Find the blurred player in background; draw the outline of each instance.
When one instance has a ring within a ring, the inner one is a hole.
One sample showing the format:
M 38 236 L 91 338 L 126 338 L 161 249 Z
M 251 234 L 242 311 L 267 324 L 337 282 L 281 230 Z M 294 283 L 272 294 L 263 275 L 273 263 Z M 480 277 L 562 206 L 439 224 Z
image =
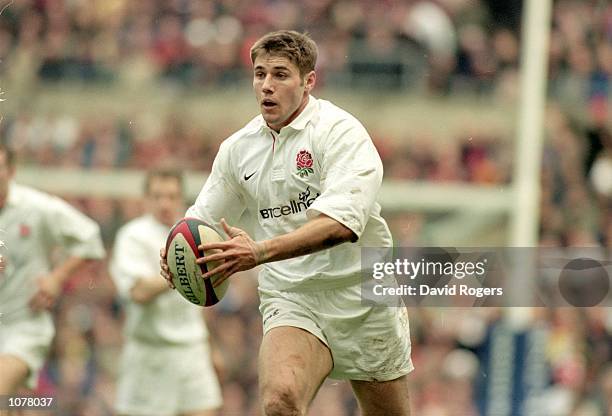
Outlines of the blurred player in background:
M 222 402 L 219 384 L 211 360 L 211 356 L 207 342 L 207 330 L 202 313 L 202 308 L 185 301 L 181 296 L 168 290 L 166 283 L 159 275 L 159 247 L 164 245 L 171 226 L 184 214 L 183 176 L 180 172 L 166 169 L 148 172 L 144 187 L 147 214 L 131 221 L 122 227 L 117 234 L 110 268 L 111 274 L 120 294 L 126 301 L 125 339 L 117 390 L 117 412 L 122 415 L 183 415 L 200 416 L 213 415 Z
M 224 264 L 205 274 L 206 278 L 218 272 L 226 278 L 236 272 L 263 265 L 259 280 L 259 286 L 264 332 L 259 359 L 259 386 L 265 415 L 303 415 L 326 377 L 350 380 L 364 415 L 409 415 L 407 375 L 412 369 L 408 322 L 405 308 L 361 306 L 361 246 L 391 247 L 392 239 L 376 199 L 382 180 L 382 163 L 367 131 L 354 117 L 327 101 L 317 99 L 310 95 L 316 81 L 315 66 L 318 48 L 309 36 L 292 31 L 281 31 L 268 34 L 257 41 L 251 50 L 254 74 L 253 85 L 261 114 L 221 145 L 210 174 L 195 204 L 186 214 L 217 225 L 222 217 L 234 222 L 246 211 L 249 218 L 258 218 L 251 225 L 255 239 L 244 231 L 220 221 L 230 241 L 200 246 L 223 251 L 198 261 L 225 260 Z M 169 279 L 165 257 L 162 250 L 162 268 L 165 279 Z
M 11 150 L 0 144 L 0 222 L 1 238 L 4 244 L 3 253 L 4 270 L 0 274 L 0 395 L 12 394 L 25 383 L 30 388 L 35 387 L 38 373 L 43 365 L 55 332 L 50 310 L 61 293 L 64 282 L 89 259 L 101 259 L 105 254 L 97 224 L 61 199 L 18 184 L 12 181 L 15 170 L 14 156 Z M 54 262 L 58 254 L 65 260 Z

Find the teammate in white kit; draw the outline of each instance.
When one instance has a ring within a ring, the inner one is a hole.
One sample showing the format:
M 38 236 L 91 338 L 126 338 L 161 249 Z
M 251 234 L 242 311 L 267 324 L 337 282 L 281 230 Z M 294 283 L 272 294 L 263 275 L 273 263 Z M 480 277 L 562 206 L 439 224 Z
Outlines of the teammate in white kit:
M 11 150 L 0 144 L 0 239 L 5 244 L 2 249 L 4 267 L 0 274 L 0 395 L 12 394 L 25 383 L 30 388 L 34 388 L 38 374 L 43 365 L 54 334 L 54 327 L 49 309 L 53 306 L 61 292 L 64 281 L 89 259 L 101 259 L 105 254 L 97 224 L 61 199 L 18 184 L 12 181 L 15 170 L 14 156 Z M 63 261 L 56 263 L 51 262 L 57 250 L 61 248 Z
M 186 213 L 223 228 L 230 238 L 227 242 L 200 246 L 223 251 L 198 261 L 225 260 L 224 264 L 205 274 L 205 279 L 220 272 L 225 278 L 239 271 L 263 265 L 259 280 L 259 288 L 264 329 L 259 362 L 259 379 L 262 407 L 266 415 L 303 415 L 325 377 L 350 380 L 364 415 L 409 415 L 407 375 L 412 369 L 408 322 L 405 308 L 362 306 L 360 284 L 361 246 L 390 247 L 393 241 L 376 199 L 382 180 L 382 162 L 366 130 L 353 116 L 329 102 L 309 95 L 315 84 L 316 45 L 308 36 L 292 31 L 279 31 L 264 36 L 250 49 L 254 72 L 253 85 L 261 114 L 221 144 L 210 174 L 196 202 Z M 225 222 L 233 223 L 245 213 L 253 221 L 248 228 L 252 235 Z M 171 283 L 162 249 L 162 275 Z
M 148 173 L 144 188 L 148 213 L 131 221 L 122 227 L 117 234 L 110 268 L 112 277 L 120 293 L 126 302 L 125 340 L 117 389 L 117 410 L 120 415 L 144 416 L 179 415 L 202 416 L 213 415 L 222 402 L 219 385 L 212 363 L 207 339 L 208 335 L 201 308 L 186 301 L 175 293 L 170 292 L 166 283 L 159 275 L 159 247 L 163 245 L 171 227 L 184 212 L 183 178 L 179 171 L 161 169 Z

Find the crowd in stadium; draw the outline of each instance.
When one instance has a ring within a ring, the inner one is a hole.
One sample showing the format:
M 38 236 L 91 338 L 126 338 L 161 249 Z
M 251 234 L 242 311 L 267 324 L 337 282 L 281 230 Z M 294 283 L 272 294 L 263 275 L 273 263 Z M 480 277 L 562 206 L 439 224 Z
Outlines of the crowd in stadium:
M 249 45 L 262 33 L 282 26 L 308 30 L 320 46 L 320 86 L 415 91 L 436 96 L 474 94 L 511 102 L 517 95 L 521 2 L 485 0 L 294 1 L 236 0 L 109 1 L 13 0 L 0 13 L 0 75 L 3 85 L 16 89 L 63 82 L 108 85 L 167 83 L 180 87 L 226 87 L 250 77 Z M 597 0 L 555 2 L 549 57 L 549 95 L 554 103 L 547 110 L 542 179 L 541 244 L 551 246 L 612 246 L 611 136 L 609 98 L 612 73 L 612 6 Z M 49 167 L 116 168 L 148 168 L 172 156 L 187 170 L 209 170 L 222 136 L 196 129 L 178 117 L 168 116 L 161 134 L 141 140 L 128 128 L 129 118 L 82 119 L 66 114 L 35 114 L 25 111 L 4 115 L 0 125 L 1 139 L 17 149 L 21 162 Z M 105 267 L 98 265 L 79 273 L 66 288 L 67 294 L 56 308 L 57 332 L 52 356 L 39 382 L 39 391 L 58 395 L 67 415 L 112 415 L 118 354 L 121 346 L 121 307 Z M 502 321 L 502 311 L 482 309 L 449 313 L 439 309 L 413 309 L 411 314 L 414 372 L 411 378 L 414 413 L 426 416 L 476 415 L 483 400 L 474 400 L 488 373 L 483 368 L 482 349 L 491 333 Z M 595 416 L 612 410 L 612 317 L 605 308 L 539 311 L 525 332 L 548 331 L 544 355 L 548 388 L 541 406 L 552 406 L 549 415 Z M 511 183 L 513 149 L 506 138 L 489 135 L 462 137 L 440 148 L 408 133 L 402 145 L 385 139 L 385 132 L 370 132 L 383 160 L 386 178 L 498 185 Z M 232 292 L 223 303 L 206 311 L 217 354 L 225 401 L 224 415 L 257 415 L 256 353 L 262 335 L 254 273 L 232 279 Z M 135 200 L 75 199 L 71 201 L 100 223 L 106 244 L 110 244 L 118 227 L 142 211 Z M 347 384 L 327 382 L 313 405 L 312 415 L 353 416 L 358 409 Z M 580 107 L 587 116 L 576 118 L 568 108 Z M 418 227 L 407 239 L 419 243 Z M 182 144 L 178 154 L 174 142 Z
M 319 84 L 351 82 L 389 88 L 422 86 L 439 93 L 468 91 L 512 93 L 516 81 L 519 53 L 521 1 L 515 0 L 505 2 L 456 0 L 417 1 L 411 0 L 365 1 L 311 0 L 299 2 L 213 0 L 129 1 L 124 0 L 104 1 L 19 0 L 4 9 L 0 26 L 0 55 L 4 74 L 10 82 L 27 81 L 38 78 L 45 81 L 76 80 L 105 82 L 162 78 L 188 84 L 228 84 L 243 78 L 250 65 L 248 51 L 255 38 L 261 33 L 283 26 L 309 30 L 319 46 Z M 605 93 L 610 72 L 609 6 L 597 0 L 581 1 L 566 0 L 556 2 L 550 52 L 550 75 L 556 94 L 589 95 Z

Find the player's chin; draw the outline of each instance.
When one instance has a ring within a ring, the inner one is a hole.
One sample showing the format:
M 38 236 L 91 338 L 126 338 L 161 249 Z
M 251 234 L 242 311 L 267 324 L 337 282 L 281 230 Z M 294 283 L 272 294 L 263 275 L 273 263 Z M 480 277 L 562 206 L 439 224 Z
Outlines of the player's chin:
M 278 115 L 267 112 L 263 112 L 262 110 L 262 115 L 264 119 L 268 125 L 274 125 L 278 123 L 280 118 Z
M 261 113 L 265 115 L 269 115 L 270 117 L 274 116 L 278 117 L 278 116 L 282 111 L 279 105 L 277 104 L 269 106 L 263 105 L 264 104 L 260 105 L 260 109 Z
M 163 224 L 170 227 L 177 221 L 176 216 L 171 214 L 166 214 L 168 215 L 162 215 L 160 219 Z

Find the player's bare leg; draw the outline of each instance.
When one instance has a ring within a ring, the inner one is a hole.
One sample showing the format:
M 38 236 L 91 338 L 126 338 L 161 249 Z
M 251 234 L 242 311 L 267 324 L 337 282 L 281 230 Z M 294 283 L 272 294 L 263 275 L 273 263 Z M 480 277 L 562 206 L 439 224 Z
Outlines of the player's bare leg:
M 197 411 L 185 413 L 182 414 L 182 416 L 214 416 L 217 414 L 216 410 L 200 410 L 202 411 Z
M 0 354 L 0 374 L 3 374 L 0 378 L 0 395 L 9 395 L 15 392 L 27 378 L 29 371 L 27 364 L 19 358 L 12 355 L 4 354 Z
M 197 411 L 185 413 L 182 413 L 181 416 L 216 416 L 217 414 L 216 410 L 204 410 L 200 411 Z M 129 416 L 131 415 L 126 415 L 122 414 L 118 416 Z
M 352 387 L 356 395 L 362 410 L 362 416 L 410 416 L 410 409 L 407 376 L 403 376 L 394 380 L 382 382 L 356 381 L 351 381 Z
M 259 356 L 259 376 L 260 394 L 264 416 L 280 416 L 305 415 L 308 406 L 326 377 L 332 370 L 333 363 L 330 351 L 319 339 L 307 331 L 293 327 L 284 326 L 271 329 L 263 338 Z
M 3 374 L 0 378 L 0 395 L 13 395 L 26 379 L 29 371 L 27 364 L 15 356 L 0 354 L 0 374 Z M 0 409 L 0 416 L 6 416 L 11 414 L 5 409 Z

